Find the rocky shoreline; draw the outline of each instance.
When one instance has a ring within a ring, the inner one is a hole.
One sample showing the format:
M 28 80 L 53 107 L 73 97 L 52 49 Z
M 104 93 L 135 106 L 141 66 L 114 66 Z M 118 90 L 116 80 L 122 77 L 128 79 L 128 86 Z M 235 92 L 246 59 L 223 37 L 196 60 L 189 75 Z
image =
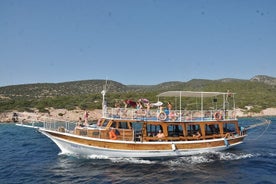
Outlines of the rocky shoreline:
M 84 110 L 77 110 L 55 109 L 51 109 L 50 108 L 49 113 L 42 113 L 34 111 L 35 112 L 20 112 L 16 111 L 6 112 L 0 113 L 0 123 L 11 123 L 15 121 L 13 121 L 14 113 L 18 114 L 17 115 L 18 122 L 22 122 L 23 121 L 27 122 L 40 121 L 61 121 L 76 122 L 81 118 L 83 119 Z M 236 109 L 236 113 L 237 117 L 257 117 L 272 116 L 276 116 L 276 108 L 268 108 L 264 110 L 263 110 L 259 113 L 246 113 L 244 110 L 240 109 Z M 89 111 L 89 116 L 88 121 L 90 122 L 97 121 L 102 115 L 102 111 L 99 109 L 95 109 L 97 110 L 93 110 Z
M 14 122 L 14 115 L 16 112 L 17 117 L 16 117 L 18 122 L 28 122 L 43 121 L 41 122 L 57 121 L 78 122 L 80 117 L 81 118 L 83 119 L 84 114 L 84 110 L 76 110 L 56 109 L 51 109 L 50 108 L 49 113 L 41 113 L 36 111 L 34 112 L 17 112 L 19 111 L 6 112 L 0 113 L 0 123 L 7 123 Z M 101 117 L 102 113 L 102 111 L 98 109 L 90 111 L 89 112 L 88 122 L 96 121 Z

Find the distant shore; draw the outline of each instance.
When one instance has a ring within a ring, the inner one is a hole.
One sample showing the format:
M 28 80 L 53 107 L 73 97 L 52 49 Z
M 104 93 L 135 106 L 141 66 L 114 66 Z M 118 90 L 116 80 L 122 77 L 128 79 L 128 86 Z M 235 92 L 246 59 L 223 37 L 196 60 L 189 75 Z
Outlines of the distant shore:
M 61 121 L 76 122 L 80 119 L 78 118 L 83 118 L 84 111 L 82 110 L 76 110 L 56 109 L 51 109 L 50 108 L 49 113 L 31 112 L 20 112 L 16 111 L 6 112 L 0 113 L 0 123 L 6 123 L 13 122 L 13 116 L 15 112 L 18 116 L 18 122 L 27 121 L 25 122 L 40 121 L 47 121 L 52 120 Z M 263 110 L 259 113 L 246 113 L 244 110 L 240 109 L 236 109 L 236 116 L 239 117 L 257 117 L 272 116 L 276 116 L 276 108 L 268 108 L 264 110 Z M 88 121 L 90 122 L 97 121 L 102 115 L 102 111 L 99 109 L 95 109 L 97 110 L 93 110 L 89 111 L 89 116 Z
M 18 122 L 26 122 L 43 121 L 41 122 L 50 121 L 63 121 L 78 122 L 80 117 L 81 118 L 83 119 L 84 114 L 84 110 L 76 110 L 56 109 L 51 109 L 50 108 L 49 113 L 31 112 L 20 112 L 16 111 L 6 112 L 0 113 L 0 122 L 4 123 L 15 122 L 13 121 L 14 115 L 14 113 L 16 113 Z M 89 115 L 88 120 L 90 122 L 95 121 L 100 118 L 102 114 L 101 110 L 96 109 L 96 110 L 89 111 Z

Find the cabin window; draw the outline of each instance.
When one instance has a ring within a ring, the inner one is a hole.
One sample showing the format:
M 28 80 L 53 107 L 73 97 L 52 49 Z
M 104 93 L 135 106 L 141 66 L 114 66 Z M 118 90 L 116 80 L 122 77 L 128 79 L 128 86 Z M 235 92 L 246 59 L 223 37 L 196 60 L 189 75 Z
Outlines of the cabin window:
M 141 131 L 142 130 L 142 126 L 143 124 L 139 122 L 132 122 L 131 124 L 130 122 L 130 127 L 136 131 L 136 130 Z
M 142 136 L 142 131 L 143 123 L 139 122 L 130 122 L 130 124 L 129 124 L 131 129 L 134 131 L 134 137 L 135 141 L 140 141 L 140 139 Z
M 128 123 L 126 122 L 119 122 L 119 124 L 118 128 L 123 129 L 128 129 Z
M 187 127 L 188 135 L 191 136 L 195 134 L 199 131 L 200 133 L 200 128 L 199 124 L 188 124 Z
M 232 132 L 232 133 L 236 131 L 235 128 L 235 124 L 229 123 L 225 123 L 223 127 L 223 132 L 225 133 Z
M 205 126 L 205 131 L 206 129 L 205 134 L 208 135 L 219 134 L 219 128 L 218 124 L 210 124 Z
M 104 127 L 106 127 L 109 121 L 107 120 L 105 120 L 102 125 Z
M 116 128 L 116 122 L 112 122 L 112 123 L 110 127 Z
M 147 126 L 147 136 L 154 137 L 152 136 L 156 136 L 160 129 L 163 133 L 162 127 L 159 123 L 158 125 L 149 124 Z
M 173 137 L 183 136 L 183 129 L 182 125 L 170 124 L 172 125 L 168 125 L 168 136 Z

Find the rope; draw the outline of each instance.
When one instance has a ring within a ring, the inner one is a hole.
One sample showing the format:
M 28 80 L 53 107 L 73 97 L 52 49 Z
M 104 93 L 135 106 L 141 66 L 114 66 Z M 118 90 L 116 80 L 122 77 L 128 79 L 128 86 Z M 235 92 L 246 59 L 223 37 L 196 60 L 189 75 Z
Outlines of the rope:
M 260 138 L 260 137 L 264 135 L 264 134 L 267 130 L 269 127 L 271 123 L 271 121 L 264 118 L 256 118 L 262 121 L 262 123 L 258 124 L 257 123 L 254 127 L 254 125 L 250 128 L 248 129 L 259 127 L 257 126 L 266 125 L 264 124 L 268 125 L 266 127 L 260 135 L 253 139 L 247 139 L 250 140 L 256 140 Z

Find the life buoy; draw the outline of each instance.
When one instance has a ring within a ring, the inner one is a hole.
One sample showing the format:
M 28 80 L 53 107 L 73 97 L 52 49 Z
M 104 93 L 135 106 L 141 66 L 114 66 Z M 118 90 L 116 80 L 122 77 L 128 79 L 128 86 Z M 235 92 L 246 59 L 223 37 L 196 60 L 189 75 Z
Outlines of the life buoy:
M 164 112 L 160 112 L 158 115 L 158 119 L 162 121 L 165 121 L 167 117 L 166 113 Z
M 116 134 L 115 134 L 114 130 L 110 130 L 109 134 L 109 138 L 113 140 L 116 140 L 117 138 Z
M 214 117 L 217 121 L 222 119 L 222 114 L 220 112 L 216 112 L 214 115 Z

